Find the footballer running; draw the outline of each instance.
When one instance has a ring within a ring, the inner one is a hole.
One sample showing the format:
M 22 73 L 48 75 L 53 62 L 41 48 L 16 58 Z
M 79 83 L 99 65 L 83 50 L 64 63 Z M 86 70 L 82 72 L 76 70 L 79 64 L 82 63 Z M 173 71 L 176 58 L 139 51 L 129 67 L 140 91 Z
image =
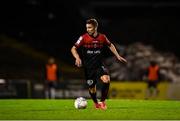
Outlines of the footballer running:
M 125 59 L 121 56 L 120 56 L 115 47 L 108 39 L 105 34 L 100 33 L 97 31 L 98 27 L 98 23 L 96 19 L 88 19 L 86 22 L 86 27 L 87 33 L 84 34 L 80 36 L 76 43 L 75 43 L 71 49 L 71 52 L 73 56 L 75 59 L 75 64 L 77 67 L 81 67 L 83 66 L 85 74 L 86 81 L 88 85 L 89 89 L 89 93 L 94 103 L 95 108 L 97 109 L 101 109 L 106 110 L 107 108 L 107 106 L 105 102 L 106 99 L 108 94 L 110 83 L 110 76 L 108 70 L 103 63 L 103 54 L 104 48 L 106 45 L 120 62 L 127 63 L 126 59 Z M 99 102 L 98 101 L 96 95 L 96 84 L 98 80 L 101 80 L 102 82 L 101 93 L 101 98 Z M 81 47 L 82 54 L 81 58 L 77 50 L 78 49 L 80 48 Z

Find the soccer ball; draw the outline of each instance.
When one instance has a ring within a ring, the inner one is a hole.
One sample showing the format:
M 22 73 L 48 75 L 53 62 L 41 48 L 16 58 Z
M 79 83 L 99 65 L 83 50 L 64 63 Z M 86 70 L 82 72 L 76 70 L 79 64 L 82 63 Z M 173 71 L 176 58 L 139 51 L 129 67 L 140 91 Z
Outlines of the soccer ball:
M 76 109 L 85 109 L 87 106 L 87 100 L 83 97 L 79 97 L 75 99 L 77 100 L 74 101 L 74 105 Z

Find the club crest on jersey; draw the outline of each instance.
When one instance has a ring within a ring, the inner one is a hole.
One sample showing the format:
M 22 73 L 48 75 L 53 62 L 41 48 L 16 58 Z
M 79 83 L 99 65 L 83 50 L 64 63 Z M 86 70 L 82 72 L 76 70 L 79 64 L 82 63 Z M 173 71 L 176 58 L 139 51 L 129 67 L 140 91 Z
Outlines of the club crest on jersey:
M 94 41 L 92 42 L 95 49 L 96 48 L 97 48 L 98 41 Z
M 97 48 L 97 44 L 94 44 L 94 48 Z
M 93 84 L 93 80 L 87 80 L 87 84 L 90 86 Z

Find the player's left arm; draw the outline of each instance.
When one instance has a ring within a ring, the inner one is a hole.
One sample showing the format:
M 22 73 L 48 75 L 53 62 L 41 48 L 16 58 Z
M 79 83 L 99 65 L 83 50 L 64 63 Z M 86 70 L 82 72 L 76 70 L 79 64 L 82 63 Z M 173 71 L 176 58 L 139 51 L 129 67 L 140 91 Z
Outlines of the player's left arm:
M 114 44 L 111 43 L 109 46 L 109 48 L 114 55 L 115 55 L 118 60 L 122 62 L 127 63 L 127 60 L 121 56 L 119 54 L 117 51 L 117 50 L 114 45 Z

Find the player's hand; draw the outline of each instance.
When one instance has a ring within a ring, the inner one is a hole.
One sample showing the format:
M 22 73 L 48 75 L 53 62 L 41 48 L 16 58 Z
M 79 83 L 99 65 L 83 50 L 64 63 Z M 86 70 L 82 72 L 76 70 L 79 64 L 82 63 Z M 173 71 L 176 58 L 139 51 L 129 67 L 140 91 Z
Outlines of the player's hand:
M 122 62 L 125 63 L 127 63 L 127 60 L 124 58 L 120 56 L 118 56 L 117 59 Z
M 82 66 L 82 62 L 80 58 L 78 58 L 75 60 L 75 64 L 77 67 L 81 67 Z

